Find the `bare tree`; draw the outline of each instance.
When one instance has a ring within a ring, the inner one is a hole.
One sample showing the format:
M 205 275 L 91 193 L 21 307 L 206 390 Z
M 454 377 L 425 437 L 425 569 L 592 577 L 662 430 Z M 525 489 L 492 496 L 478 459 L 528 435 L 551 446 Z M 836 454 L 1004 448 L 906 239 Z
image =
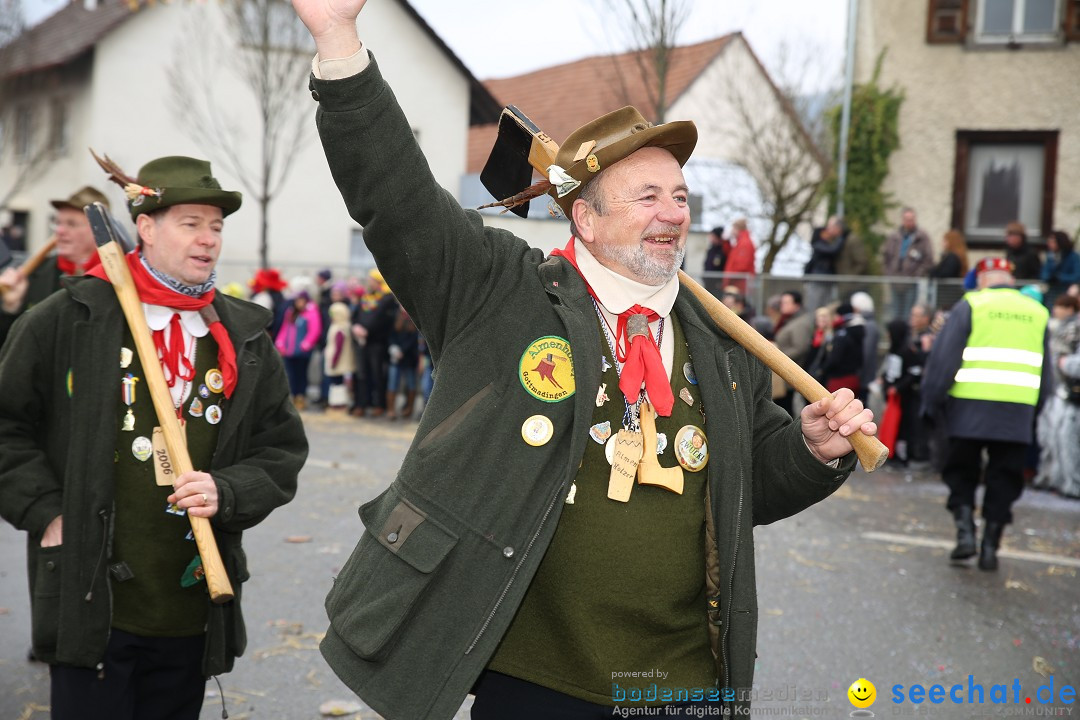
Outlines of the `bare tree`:
M 14 194 L 44 173 L 54 157 L 48 134 L 42 128 L 48 126 L 33 115 L 42 108 L 33 100 L 34 90 L 32 78 L 11 73 L 17 67 L 21 58 L 28 57 L 35 37 L 27 30 L 20 0 L 0 0 L 0 177 L 6 178 L 0 189 L 0 209 L 5 209 Z
M 639 78 L 646 91 L 653 115 L 651 120 L 657 124 L 665 122 L 666 112 L 669 105 L 668 90 L 668 74 L 680 31 L 688 16 L 691 3 L 687 0 L 603 0 L 603 5 L 614 18 L 614 26 L 618 27 L 624 36 L 623 41 L 635 53 L 634 58 Z M 629 96 L 626 86 L 628 79 L 622 75 L 622 68 L 616 68 L 619 81 L 623 87 L 623 95 Z
M 769 223 L 769 231 L 759 242 L 768 248 L 763 264 L 763 272 L 769 273 L 777 256 L 796 235 L 797 228 L 803 223 L 811 222 L 823 199 L 830 164 L 816 141 L 827 134 L 821 109 L 826 105 L 819 97 L 803 95 L 800 90 L 806 86 L 806 79 L 818 66 L 810 60 L 782 52 L 778 82 L 774 83 L 747 45 L 748 62 L 757 65 L 766 82 L 746 82 L 754 73 L 731 73 L 723 79 L 722 106 L 716 114 L 723 119 L 714 131 L 736 134 L 736 153 L 733 159 L 754 178 L 761 196 L 760 217 Z
M 306 61 L 313 53 L 310 37 L 286 0 L 224 0 L 220 5 L 225 21 L 225 37 L 202 26 L 196 30 L 197 18 L 189 18 L 193 31 L 184 34 L 184 43 L 176 49 L 176 61 L 169 71 L 174 109 L 182 129 L 216 162 L 223 164 L 260 206 L 260 266 L 269 267 L 269 208 L 280 190 L 299 151 L 310 138 L 310 109 L 295 100 L 305 87 L 308 71 Z M 245 113 L 239 110 L 234 98 L 219 98 L 220 84 L 213 80 L 225 69 L 235 71 L 255 100 L 255 110 Z M 247 160 L 243 148 L 253 137 L 258 145 L 254 163 Z M 189 39 L 197 36 L 205 45 L 193 49 Z

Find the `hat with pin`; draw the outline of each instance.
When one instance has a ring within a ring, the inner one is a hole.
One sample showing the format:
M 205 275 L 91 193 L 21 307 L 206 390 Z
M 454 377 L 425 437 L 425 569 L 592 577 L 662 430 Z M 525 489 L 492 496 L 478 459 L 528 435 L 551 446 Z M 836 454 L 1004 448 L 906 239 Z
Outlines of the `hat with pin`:
M 550 192 L 566 216 L 571 218 L 571 209 L 582 188 L 601 171 L 645 147 L 658 147 L 669 151 L 682 167 L 693 153 L 698 137 L 696 126 L 692 121 L 674 121 L 654 126 L 635 107 L 627 106 L 592 121 L 573 131 L 560 147 L 554 165 L 573 181 L 573 187 L 557 185 Z
M 127 197 L 129 209 L 133 220 L 142 214 L 181 204 L 199 204 L 220 207 L 226 217 L 241 207 L 242 197 L 240 192 L 223 190 L 217 179 L 213 177 L 210 162 L 185 156 L 167 156 L 153 160 L 142 166 L 136 178 L 128 176 L 106 155 L 103 159 L 94 154 L 95 158 L 113 181 L 122 186 Z

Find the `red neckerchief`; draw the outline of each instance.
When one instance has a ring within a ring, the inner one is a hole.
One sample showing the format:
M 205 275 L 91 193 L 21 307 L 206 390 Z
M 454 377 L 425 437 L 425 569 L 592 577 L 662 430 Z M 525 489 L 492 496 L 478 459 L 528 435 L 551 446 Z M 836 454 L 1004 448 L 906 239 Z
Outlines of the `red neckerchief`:
M 101 261 L 99 255 L 95 252 L 81 267 L 76 265 L 75 263 L 61 256 L 57 255 L 57 267 L 63 275 L 68 276 L 82 275 L 87 273 L 94 268 L 100 266 Z
M 616 334 L 616 360 L 623 363 L 619 386 L 629 404 L 638 403 L 642 381 L 657 413 L 662 416 L 670 416 L 674 405 L 674 398 L 670 385 L 668 374 L 664 367 L 659 349 L 650 328 L 647 339 L 643 336 L 636 336 L 631 343 L 627 338 L 626 328 L 629 317 L 636 314 L 646 314 L 649 324 L 660 318 L 657 312 L 636 304 L 618 315 Z M 591 296 L 600 304 L 599 299 L 578 267 L 573 236 L 565 248 L 553 250 L 552 255 L 566 258 L 582 277 Z
M 161 306 L 176 310 L 198 310 L 211 304 L 216 294 L 213 288 L 197 298 L 181 294 L 165 286 L 151 275 L 142 264 L 137 250 L 125 255 L 141 301 L 148 304 Z M 170 339 L 166 344 L 164 329 L 153 331 L 153 339 L 170 387 L 180 380 L 191 380 L 194 376 L 194 369 L 183 353 L 183 335 L 178 313 L 174 313 L 170 321 Z M 219 318 L 209 324 L 209 331 L 218 344 L 218 362 L 222 373 L 225 397 L 230 399 L 237 382 L 237 371 L 235 349 L 226 329 Z M 99 265 L 86 274 L 109 281 L 104 268 Z

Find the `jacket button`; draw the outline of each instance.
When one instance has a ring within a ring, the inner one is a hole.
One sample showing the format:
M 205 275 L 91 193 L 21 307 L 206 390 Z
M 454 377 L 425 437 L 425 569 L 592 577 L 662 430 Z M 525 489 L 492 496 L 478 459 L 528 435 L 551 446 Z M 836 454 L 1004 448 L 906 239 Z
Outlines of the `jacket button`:
M 398 532 L 392 532 L 387 535 L 387 541 L 392 544 L 397 542 L 399 536 Z
M 55 569 L 55 565 L 54 561 L 47 561 L 46 565 L 46 569 L 50 571 L 52 571 Z
M 508 558 L 512 558 L 514 554 L 514 548 L 508 546 L 503 549 L 503 553 L 504 557 Z
M 318 92 L 313 90 L 311 94 L 313 99 L 316 101 L 319 101 L 320 97 Z

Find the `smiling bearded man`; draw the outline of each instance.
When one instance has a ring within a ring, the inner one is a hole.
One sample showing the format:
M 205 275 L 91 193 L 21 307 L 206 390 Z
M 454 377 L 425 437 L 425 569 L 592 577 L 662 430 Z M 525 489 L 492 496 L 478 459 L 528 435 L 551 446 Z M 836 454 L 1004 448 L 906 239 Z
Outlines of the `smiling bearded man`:
M 563 142 L 545 174 L 553 201 L 572 222 L 569 243 L 550 257 L 463 207 L 433 178 L 410 125 L 370 53 L 360 47 L 355 20 L 364 0 L 292 0 L 318 46 L 311 84 L 321 139 L 338 188 L 391 289 L 424 335 L 438 371 L 432 397 L 395 481 L 360 511 L 359 541 L 326 598 L 330 625 L 320 648 L 334 671 L 378 713 L 391 718 L 452 718 L 471 692 L 473 719 L 607 718 L 644 709 L 670 717 L 700 716 L 702 704 L 721 705 L 728 716 L 747 710 L 753 678 L 757 616 L 752 525 L 783 519 L 824 498 L 841 485 L 856 462 L 847 435 L 875 430 L 870 414 L 847 390 L 807 407 L 796 421 L 771 401 L 772 373 L 718 328 L 677 277 L 690 227 L 687 185 L 682 170 L 698 139 L 693 122 L 652 125 L 631 106 L 586 122 Z

